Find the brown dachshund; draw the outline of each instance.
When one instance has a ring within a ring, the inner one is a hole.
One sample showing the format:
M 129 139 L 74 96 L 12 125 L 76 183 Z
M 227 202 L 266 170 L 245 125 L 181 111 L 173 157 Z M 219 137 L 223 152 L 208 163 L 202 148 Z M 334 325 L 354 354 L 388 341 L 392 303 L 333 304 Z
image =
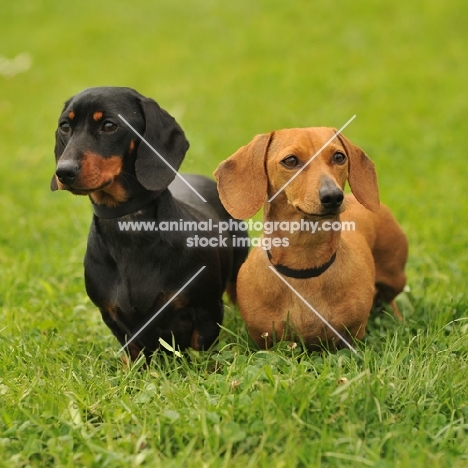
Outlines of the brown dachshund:
M 408 252 L 407 238 L 387 207 L 380 204 L 376 173 L 372 162 L 361 149 L 331 128 L 308 128 L 304 129 L 286 129 L 259 136 L 220 164 L 215 174 L 222 203 L 235 219 L 251 218 L 263 205 L 263 223 L 271 228 L 263 234 L 262 246 L 254 248 L 239 272 L 237 287 L 239 308 L 252 337 L 261 348 L 271 346 L 275 341 L 299 335 L 309 350 L 326 345 L 330 349 L 342 348 L 348 340 L 363 339 L 371 308 L 384 302 L 391 304 L 396 316 L 402 318 L 393 299 L 402 291 L 406 281 L 404 270 Z M 343 190 L 347 180 L 354 195 L 344 195 Z

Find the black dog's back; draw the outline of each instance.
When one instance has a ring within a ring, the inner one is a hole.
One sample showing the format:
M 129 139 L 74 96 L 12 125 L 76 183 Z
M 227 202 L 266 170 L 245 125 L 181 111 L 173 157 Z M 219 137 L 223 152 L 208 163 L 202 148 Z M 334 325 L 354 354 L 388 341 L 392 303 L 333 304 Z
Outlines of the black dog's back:
M 236 298 L 235 289 L 235 284 L 238 272 L 240 267 L 247 257 L 248 251 L 248 242 L 242 242 L 242 239 L 248 239 L 247 231 L 238 229 L 238 222 L 231 217 L 220 201 L 216 182 L 204 176 L 192 174 L 182 174 L 183 179 L 177 176 L 168 188 L 176 200 L 183 202 L 201 213 L 206 217 L 212 219 L 214 224 L 218 224 L 219 220 L 228 222 L 232 220 L 237 222 L 231 222 L 231 229 L 221 234 L 228 235 L 231 239 L 233 254 L 231 272 L 227 292 L 234 303 Z
M 227 212 L 220 201 L 217 189 L 216 182 L 204 176 L 192 174 L 181 174 L 181 177 L 176 177 L 169 187 L 170 191 L 176 200 L 182 201 L 208 216 L 214 217 L 218 217 L 223 220 L 228 220 L 232 218 Z

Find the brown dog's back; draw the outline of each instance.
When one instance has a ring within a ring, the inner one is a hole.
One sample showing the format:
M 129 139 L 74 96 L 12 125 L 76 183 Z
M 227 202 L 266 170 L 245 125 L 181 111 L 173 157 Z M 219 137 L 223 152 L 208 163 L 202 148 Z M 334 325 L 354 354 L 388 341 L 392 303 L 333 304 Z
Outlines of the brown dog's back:
M 351 194 L 346 197 L 347 208 L 341 216 L 342 222 L 350 221 L 355 223 L 356 229 L 364 235 L 374 258 L 376 294 L 374 304 L 379 307 L 383 302 L 391 304 L 397 317 L 402 318 L 393 300 L 403 289 L 406 283 L 406 276 L 404 270 L 408 254 L 408 244 L 406 236 L 389 209 L 386 205 L 381 204 L 379 210 L 374 213 L 367 210 L 361 205 L 357 201 Z M 342 235 L 345 240 L 353 235 L 353 231 L 343 231 Z

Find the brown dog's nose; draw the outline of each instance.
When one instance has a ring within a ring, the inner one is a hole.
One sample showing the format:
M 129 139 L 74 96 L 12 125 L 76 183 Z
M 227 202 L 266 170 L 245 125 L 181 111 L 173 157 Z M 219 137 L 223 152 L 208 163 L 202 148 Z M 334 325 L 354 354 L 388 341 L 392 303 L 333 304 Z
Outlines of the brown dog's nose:
M 61 161 L 57 166 L 56 175 L 60 182 L 66 185 L 71 185 L 74 181 L 78 175 L 80 170 L 80 167 L 78 163 L 74 161 Z
M 344 196 L 343 192 L 340 188 L 335 186 L 325 185 L 320 188 L 319 193 L 319 198 L 322 206 L 328 210 L 335 210 L 339 208 L 344 200 Z

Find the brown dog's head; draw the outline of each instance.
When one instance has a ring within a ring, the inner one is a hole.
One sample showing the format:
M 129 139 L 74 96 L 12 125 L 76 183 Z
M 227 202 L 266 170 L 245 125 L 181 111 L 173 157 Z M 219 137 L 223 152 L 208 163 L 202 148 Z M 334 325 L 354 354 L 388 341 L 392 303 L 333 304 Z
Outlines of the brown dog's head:
M 175 120 L 154 101 L 141 95 L 133 89 L 120 87 L 97 87 L 84 90 L 66 102 L 61 115 L 56 133 L 55 155 L 56 159 L 56 170 L 51 182 L 51 190 L 67 190 L 75 194 L 90 195 L 94 203 L 114 205 L 125 201 L 130 197 L 129 188 L 138 184 L 138 190 L 158 191 L 166 188 L 175 176 L 174 172 L 135 132 L 142 136 L 177 171 L 189 146 L 182 130 Z M 132 129 L 120 118 L 119 114 L 134 128 Z
M 261 207 L 267 196 L 274 203 L 280 203 L 293 212 L 297 212 L 302 215 L 324 217 L 335 216 L 342 211 L 343 191 L 347 179 L 355 197 L 363 206 L 372 211 L 377 211 L 380 207 L 376 172 L 372 162 L 363 151 L 334 129 L 333 128 L 286 129 L 258 136 L 219 165 L 214 174 L 218 181 L 218 188 L 221 200 L 226 209 L 234 218 L 243 219 L 253 216 Z

